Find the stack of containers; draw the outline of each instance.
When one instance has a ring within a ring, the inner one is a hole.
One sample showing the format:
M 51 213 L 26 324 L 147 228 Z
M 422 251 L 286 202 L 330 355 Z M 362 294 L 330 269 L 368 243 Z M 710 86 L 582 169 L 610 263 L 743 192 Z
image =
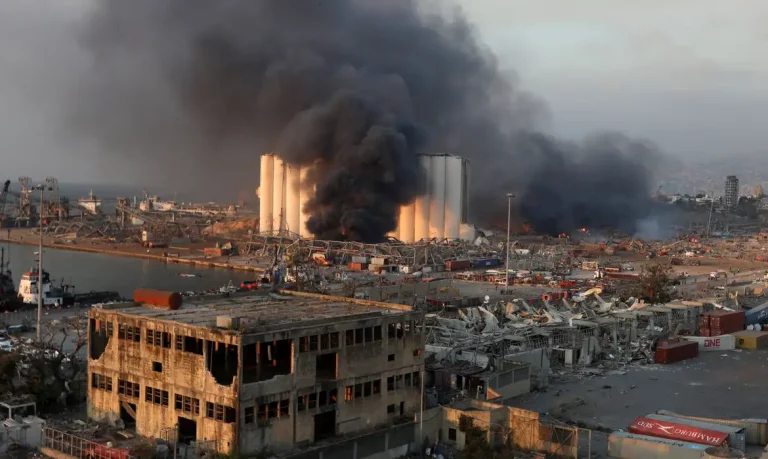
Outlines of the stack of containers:
M 725 311 L 719 310 L 703 314 L 700 318 L 699 327 L 701 336 L 717 336 L 734 333 L 744 330 L 745 322 L 745 311 Z
M 698 345 L 696 342 L 686 341 L 682 341 L 678 339 L 668 339 L 670 340 L 659 341 L 656 348 L 655 355 L 655 363 L 667 364 L 689 359 L 696 358 L 698 355 Z

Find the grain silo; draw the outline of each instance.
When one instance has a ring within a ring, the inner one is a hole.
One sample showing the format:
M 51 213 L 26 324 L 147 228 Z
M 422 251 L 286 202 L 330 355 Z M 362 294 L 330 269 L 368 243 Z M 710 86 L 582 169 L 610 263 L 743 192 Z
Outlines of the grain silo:
M 306 228 L 308 216 L 303 210 L 304 206 L 314 193 L 314 189 L 306 184 L 307 168 L 286 163 L 276 155 L 272 153 L 261 155 L 261 165 L 259 194 L 260 204 L 260 233 L 290 233 L 304 237 L 312 237 Z
M 420 161 L 426 172 L 427 185 L 425 194 L 417 197 L 412 204 L 400 207 L 398 230 L 395 232 L 403 242 L 412 243 L 422 239 L 457 239 L 474 237 L 467 223 L 467 216 L 469 161 L 459 156 L 443 154 L 420 155 Z
M 472 239 L 475 233 L 467 223 L 469 162 L 465 158 L 444 154 L 420 155 L 419 159 L 426 172 L 426 193 L 415 198 L 414 202 L 401 206 L 398 217 L 398 227 L 388 234 L 409 244 L 423 239 Z M 307 237 L 313 237 L 306 227 L 309 214 L 304 212 L 305 203 L 314 195 L 314 189 L 307 179 L 309 168 L 287 164 L 274 154 L 266 154 L 261 157 L 261 185 L 259 189 L 261 232 L 285 232 Z

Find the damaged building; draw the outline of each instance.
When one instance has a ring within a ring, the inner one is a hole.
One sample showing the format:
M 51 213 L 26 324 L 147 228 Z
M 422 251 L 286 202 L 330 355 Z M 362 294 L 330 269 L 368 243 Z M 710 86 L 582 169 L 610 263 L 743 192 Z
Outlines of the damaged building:
M 699 315 L 707 309 L 702 302 L 675 302 L 662 305 L 649 305 L 630 297 L 628 304 L 614 299 L 606 301 L 596 292 L 588 296 L 556 302 L 545 300 L 528 302 L 522 299 L 448 311 L 428 315 L 426 339 L 427 373 L 437 389 L 463 390 L 468 396 L 481 400 L 500 400 L 505 402 L 532 389 L 546 388 L 553 367 L 562 368 L 586 367 L 600 360 L 608 360 L 617 365 L 653 361 L 652 348 L 657 339 L 682 333 L 692 334 L 696 328 Z
M 269 294 L 197 300 L 174 309 L 131 303 L 111 304 L 89 311 L 88 356 L 88 412 L 90 419 L 123 424 L 145 437 L 166 438 L 168 432 L 177 431 L 180 441 L 208 442 L 214 450 L 225 453 L 253 454 L 264 450 L 283 451 L 306 446 L 330 437 L 367 430 L 413 416 L 420 406 L 424 343 L 423 315 L 404 306 L 302 293 L 286 295 Z

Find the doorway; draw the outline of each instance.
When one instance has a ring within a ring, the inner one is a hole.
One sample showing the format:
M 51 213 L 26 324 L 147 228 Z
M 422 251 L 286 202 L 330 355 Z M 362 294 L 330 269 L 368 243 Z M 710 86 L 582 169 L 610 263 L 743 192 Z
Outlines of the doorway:
M 196 441 L 197 424 L 195 420 L 190 419 L 183 417 L 178 417 L 178 429 L 179 442 L 182 443 L 188 444 L 193 441 Z
M 136 404 L 125 402 L 121 402 L 119 415 L 120 419 L 123 423 L 126 429 L 135 430 L 136 428 Z
M 328 438 L 334 437 L 336 434 L 336 410 L 332 410 L 327 412 L 315 415 L 314 418 L 314 432 L 315 442 Z

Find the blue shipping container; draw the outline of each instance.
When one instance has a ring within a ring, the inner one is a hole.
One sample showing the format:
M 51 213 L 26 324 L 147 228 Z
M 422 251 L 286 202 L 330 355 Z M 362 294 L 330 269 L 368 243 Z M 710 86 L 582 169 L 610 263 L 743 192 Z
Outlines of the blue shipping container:
M 752 308 L 745 313 L 745 324 L 750 325 L 768 323 L 768 303 L 765 303 Z
M 484 259 L 475 261 L 475 266 L 485 267 L 489 267 L 496 266 L 500 265 L 500 260 L 498 259 Z

